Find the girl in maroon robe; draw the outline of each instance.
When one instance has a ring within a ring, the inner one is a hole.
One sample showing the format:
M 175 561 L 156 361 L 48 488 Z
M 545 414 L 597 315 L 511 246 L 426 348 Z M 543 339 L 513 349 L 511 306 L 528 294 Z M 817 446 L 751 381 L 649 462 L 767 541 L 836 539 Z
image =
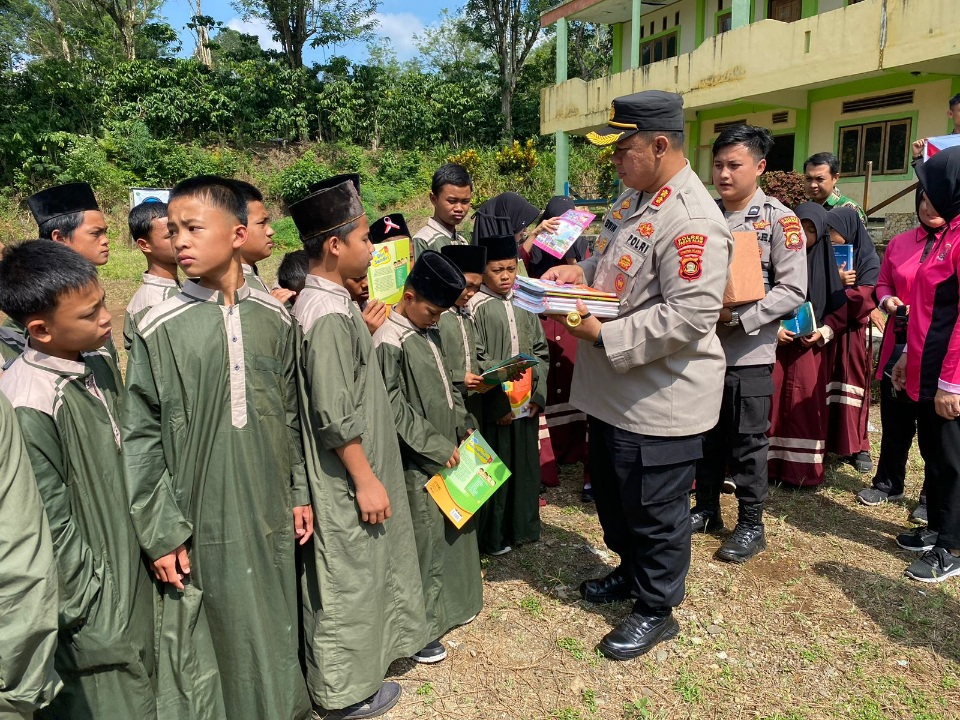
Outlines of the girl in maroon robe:
M 828 213 L 827 220 L 833 245 L 852 244 L 854 249 L 854 271 L 853 284 L 845 287 L 846 303 L 843 309 L 825 318 L 825 324 L 834 334 L 828 348 L 832 356 L 832 372 L 827 385 L 828 427 L 826 450 L 849 459 L 858 471 L 865 472 L 872 470 L 868 429 L 871 384 L 866 339 L 870 312 L 875 308 L 874 289 L 879 278 L 880 260 L 870 236 L 853 208 L 838 207 Z M 829 340 L 829 333 L 824 331 L 824 337 Z
M 779 331 L 777 357 L 773 372 L 774 392 L 772 399 L 768 470 L 771 482 L 779 481 L 798 486 L 820 485 L 824 480 L 823 464 L 827 435 L 827 385 L 830 374 L 827 351 L 822 342 L 822 330 L 827 319 L 845 308 L 847 299 L 837 267 L 827 225 L 827 211 L 817 203 L 807 202 L 795 208 L 805 231 L 808 278 L 807 300 L 813 305 L 818 331 L 802 339 L 783 329 Z

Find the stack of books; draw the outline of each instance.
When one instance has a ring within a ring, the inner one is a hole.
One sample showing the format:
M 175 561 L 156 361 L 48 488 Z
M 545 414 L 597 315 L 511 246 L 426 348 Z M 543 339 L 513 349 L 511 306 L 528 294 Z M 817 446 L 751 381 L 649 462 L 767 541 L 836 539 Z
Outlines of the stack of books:
M 590 313 L 599 318 L 613 318 L 619 315 L 619 299 L 616 294 L 603 292 L 584 285 L 563 285 L 549 281 L 518 276 L 514 291 L 514 305 L 537 314 L 566 314 L 577 311 L 577 301 L 582 300 Z

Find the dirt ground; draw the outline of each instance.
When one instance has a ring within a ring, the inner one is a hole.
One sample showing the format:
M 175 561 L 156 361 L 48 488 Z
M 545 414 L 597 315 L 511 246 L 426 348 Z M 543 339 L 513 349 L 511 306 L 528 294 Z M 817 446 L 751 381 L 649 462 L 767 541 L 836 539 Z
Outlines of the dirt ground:
M 960 605 L 957 580 L 929 586 L 904 579 L 901 573 L 913 557 L 897 547 L 892 538 L 904 529 L 922 482 L 922 463 L 916 454 L 909 468 L 907 495 L 912 504 L 867 508 L 856 504 L 854 493 L 871 482 L 847 465 L 833 464 L 824 485 L 812 491 L 773 487 L 765 520 L 769 550 L 742 567 L 717 561 L 712 557 L 724 536 L 696 535 L 685 603 L 676 611 L 682 634 L 644 657 L 620 664 L 597 655 L 595 644 L 630 608 L 626 603 L 596 608 L 581 601 L 576 587 L 583 579 L 604 574 L 617 563 L 604 547 L 594 507 L 580 502 L 581 468 L 565 468 L 562 487 L 547 491 L 541 541 L 500 558 L 485 558 L 484 609 L 474 622 L 445 636 L 449 657 L 437 666 L 419 666 L 408 660 L 394 662 L 390 674 L 405 690 L 400 702 L 385 719 L 439 718 L 465 720 L 632 720 L 689 718 L 795 720 L 830 718 L 857 720 L 960 718 Z M 127 281 L 105 280 L 108 304 L 115 317 L 115 342 L 120 349 L 123 309 L 136 284 Z M 736 523 L 736 501 L 725 495 L 723 509 L 729 529 Z M 871 433 L 876 458 L 880 433 Z

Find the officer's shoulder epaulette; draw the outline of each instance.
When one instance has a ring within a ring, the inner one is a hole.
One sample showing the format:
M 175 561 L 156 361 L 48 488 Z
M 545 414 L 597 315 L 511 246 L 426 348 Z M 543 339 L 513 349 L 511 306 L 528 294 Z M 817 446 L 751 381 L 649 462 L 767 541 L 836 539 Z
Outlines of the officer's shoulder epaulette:
M 687 187 L 680 190 L 677 194 L 680 201 L 686 210 L 690 219 L 716 219 L 716 213 L 720 212 L 719 206 L 711 202 L 705 202 L 704 197 L 711 201 L 714 200 L 704 190 L 702 194 L 697 192 L 694 188 Z

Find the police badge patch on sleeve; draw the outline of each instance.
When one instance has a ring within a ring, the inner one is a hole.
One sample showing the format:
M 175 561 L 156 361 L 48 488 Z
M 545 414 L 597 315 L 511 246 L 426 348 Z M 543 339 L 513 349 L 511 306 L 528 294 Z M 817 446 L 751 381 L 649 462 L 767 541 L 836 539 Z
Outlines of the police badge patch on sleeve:
M 783 229 L 785 237 L 785 247 L 790 250 L 794 251 L 798 251 L 804 247 L 802 232 L 802 227 L 799 219 L 795 216 L 784 216 L 777 221 Z
M 700 234 L 688 234 L 676 238 L 674 243 L 678 251 L 680 268 L 679 273 L 680 277 L 689 282 L 698 279 L 702 274 L 702 254 L 708 236 Z

